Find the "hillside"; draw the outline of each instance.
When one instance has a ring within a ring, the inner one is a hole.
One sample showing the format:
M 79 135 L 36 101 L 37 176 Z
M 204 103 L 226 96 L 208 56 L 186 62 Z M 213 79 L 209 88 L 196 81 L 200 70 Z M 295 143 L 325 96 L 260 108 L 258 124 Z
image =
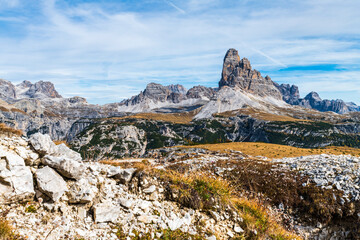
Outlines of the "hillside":
M 10 133 L 6 135 L 0 134 L 0 151 L 3 157 L 2 161 L 8 165 L 8 169 L 2 168 L 3 180 L 0 184 L 1 190 L 0 201 L 4 204 L 0 211 L 0 238 L 11 239 L 100 239 L 282 239 L 316 239 L 330 236 L 341 239 L 358 239 L 360 231 L 357 225 L 352 224 L 360 210 L 360 200 L 359 184 L 357 180 L 360 158 L 348 155 L 314 155 L 291 159 L 292 153 L 287 152 L 286 158 L 271 161 L 258 159 L 237 150 L 217 151 L 228 148 L 229 144 L 198 146 L 212 150 L 185 147 L 165 148 L 149 151 L 148 156 L 140 161 L 124 160 L 93 162 L 83 161 L 79 155 L 65 146 L 52 143 L 47 135 L 35 134 L 30 140 Z M 246 145 L 246 149 L 258 153 L 256 146 Z M 346 166 L 342 171 L 332 169 L 335 167 Z M 318 170 L 320 165 L 331 175 Z M 340 178 L 348 178 L 348 184 L 344 183 Z M 275 150 L 282 146 L 270 146 Z

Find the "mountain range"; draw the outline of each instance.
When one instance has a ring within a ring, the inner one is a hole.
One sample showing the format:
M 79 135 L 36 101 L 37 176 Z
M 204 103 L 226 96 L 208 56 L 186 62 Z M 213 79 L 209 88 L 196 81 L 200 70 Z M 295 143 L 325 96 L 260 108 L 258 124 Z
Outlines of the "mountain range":
M 0 79 L 0 121 L 17 128 L 21 129 L 30 135 L 36 132 L 49 133 L 54 140 L 71 140 L 89 126 L 97 119 L 132 116 L 141 113 L 168 114 L 182 114 L 187 113 L 194 120 L 213 119 L 215 115 L 245 109 L 251 109 L 256 112 L 292 117 L 309 118 L 335 119 L 339 121 L 344 118 L 351 119 L 351 113 L 360 111 L 360 107 L 353 103 L 346 103 L 341 100 L 322 100 L 316 92 L 312 92 L 303 98 L 300 97 L 298 87 L 294 85 L 274 83 L 269 76 L 263 77 L 260 72 L 252 68 L 250 61 L 246 58 L 240 58 L 237 50 L 229 49 L 225 54 L 221 76 L 218 87 L 214 88 L 203 86 L 195 86 L 187 90 L 184 86 L 178 84 L 165 86 L 157 83 L 149 83 L 144 90 L 137 95 L 119 102 L 102 105 L 96 105 L 88 103 L 85 98 L 79 97 L 64 98 L 60 95 L 51 82 L 41 81 L 34 83 L 24 81 L 17 85 L 5 80 Z

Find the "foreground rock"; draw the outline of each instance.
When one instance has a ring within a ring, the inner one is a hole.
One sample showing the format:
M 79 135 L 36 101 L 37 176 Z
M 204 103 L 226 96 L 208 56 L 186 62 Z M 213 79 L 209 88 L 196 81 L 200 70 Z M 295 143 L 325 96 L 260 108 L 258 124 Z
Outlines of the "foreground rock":
M 35 174 L 37 183 L 39 190 L 49 197 L 51 198 L 51 200 L 55 202 L 59 200 L 68 189 L 67 188 L 67 184 L 59 174 L 51 168 L 49 167 L 43 167 L 45 168 L 38 169 Z
M 32 199 L 35 193 L 34 191 L 32 174 L 29 167 L 25 166 L 24 160 L 18 155 L 0 150 L 0 203 L 3 202 L 26 201 Z

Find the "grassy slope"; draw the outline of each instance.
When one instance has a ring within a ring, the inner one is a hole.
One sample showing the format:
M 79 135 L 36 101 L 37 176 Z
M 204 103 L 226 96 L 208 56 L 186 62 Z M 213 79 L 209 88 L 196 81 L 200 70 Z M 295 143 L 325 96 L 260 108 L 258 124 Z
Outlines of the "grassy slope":
M 301 156 L 323 154 L 333 154 L 335 155 L 348 154 L 356 156 L 360 156 L 360 149 L 356 148 L 331 146 L 331 147 L 313 149 L 292 147 L 292 146 L 281 145 L 257 142 L 230 142 L 232 143 L 208 144 L 192 146 L 180 146 L 186 148 L 202 148 L 207 149 L 213 151 L 226 151 L 231 150 L 240 151 L 248 155 L 255 156 L 264 156 L 270 158 L 297 157 Z

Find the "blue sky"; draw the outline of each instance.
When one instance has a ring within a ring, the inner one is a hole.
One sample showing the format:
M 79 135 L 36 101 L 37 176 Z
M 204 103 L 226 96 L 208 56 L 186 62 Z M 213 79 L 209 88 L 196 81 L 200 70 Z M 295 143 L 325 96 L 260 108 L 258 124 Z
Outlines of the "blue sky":
M 227 48 L 237 48 L 241 57 L 250 59 L 252 66 L 279 83 L 298 84 L 302 97 L 311 91 L 317 91 L 322 98 L 334 99 L 339 98 L 360 104 L 360 13 L 360 1 L 356 0 L 275 0 L 271 1 L 243 0 L 122 0 L 78 0 L 0 0 L 0 77 L 16 83 L 26 80 L 35 81 L 44 80 L 53 82 L 60 93 L 66 97 L 78 95 L 86 97 L 89 102 L 100 104 L 119 101 L 136 94 L 150 82 L 165 84 L 179 83 L 189 88 L 195 85 L 202 85 L 215 87 L 220 79 L 223 58 Z

